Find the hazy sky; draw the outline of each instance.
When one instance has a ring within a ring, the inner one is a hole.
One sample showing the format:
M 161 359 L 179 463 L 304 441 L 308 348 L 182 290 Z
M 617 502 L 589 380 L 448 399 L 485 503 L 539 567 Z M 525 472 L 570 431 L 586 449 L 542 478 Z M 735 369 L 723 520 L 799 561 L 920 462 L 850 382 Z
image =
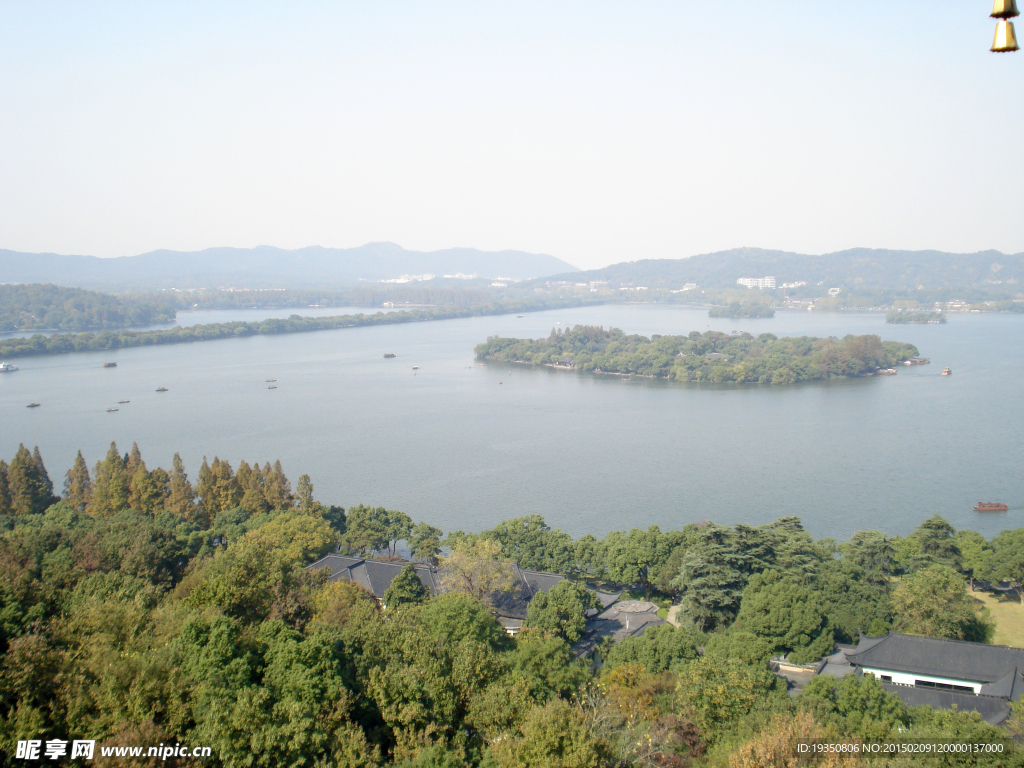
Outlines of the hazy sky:
M 219 245 L 350 246 L 383 239 L 417 250 L 461 246 L 549 252 L 583 268 L 646 257 L 677 257 L 745 245 L 818 253 L 853 247 L 1024 251 L 1024 53 L 992 55 L 991 0 L 811 2 L 717 1 L 542 2 L 56 3 L 35 1 L 0 3 L 0 248 L 116 256 L 163 248 L 190 250 Z

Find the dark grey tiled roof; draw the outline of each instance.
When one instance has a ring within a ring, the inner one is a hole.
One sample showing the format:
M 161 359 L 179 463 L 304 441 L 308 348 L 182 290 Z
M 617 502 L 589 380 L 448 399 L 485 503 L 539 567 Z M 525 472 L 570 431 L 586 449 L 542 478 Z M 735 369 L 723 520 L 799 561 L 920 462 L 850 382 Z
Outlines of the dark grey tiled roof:
M 668 623 L 657 616 L 657 606 L 652 606 L 651 610 L 643 612 L 620 612 L 613 604 L 590 622 L 584 635 L 573 647 L 578 656 L 586 656 L 593 652 L 602 638 L 609 637 L 616 643 L 630 636 L 640 637 L 651 627 Z
M 331 574 L 329 581 L 341 579 L 354 581 L 369 589 L 378 599 L 382 599 L 386 591 L 407 561 L 379 561 L 334 554 L 330 554 L 309 566 L 310 571 L 329 567 Z M 538 591 L 548 591 L 566 578 L 562 575 L 522 570 L 517 564 L 512 563 L 516 584 L 513 592 L 496 596 L 494 601 L 496 613 L 502 617 L 521 620 L 526 620 L 528 603 Z M 442 570 L 424 563 L 415 563 L 414 567 L 421 582 L 432 596 L 442 593 Z M 602 606 L 612 605 L 620 596 L 597 593 Z
M 350 580 L 360 584 L 371 591 L 377 598 L 381 599 L 394 579 L 408 561 L 377 561 L 333 554 L 328 555 L 309 566 L 310 571 L 328 567 L 331 572 L 329 581 Z M 414 569 L 421 582 L 430 594 L 438 594 L 440 590 L 435 567 L 421 563 L 414 563 Z
M 862 638 L 857 650 L 845 652 L 847 660 L 857 666 L 919 674 L 985 683 L 993 683 L 1024 667 L 1024 649 L 947 640 L 893 633 L 881 638 Z
M 961 711 L 977 711 L 989 724 L 1000 725 L 1010 715 L 1010 705 L 1005 699 L 988 696 L 948 691 L 922 687 L 883 683 L 884 688 L 898 697 L 908 706 L 930 706 L 937 709 L 951 709 L 954 705 Z
M 995 696 L 1008 699 L 1012 701 L 1019 701 L 1024 693 L 1024 670 L 1018 668 L 999 680 L 992 683 L 982 685 L 980 692 L 983 695 Z

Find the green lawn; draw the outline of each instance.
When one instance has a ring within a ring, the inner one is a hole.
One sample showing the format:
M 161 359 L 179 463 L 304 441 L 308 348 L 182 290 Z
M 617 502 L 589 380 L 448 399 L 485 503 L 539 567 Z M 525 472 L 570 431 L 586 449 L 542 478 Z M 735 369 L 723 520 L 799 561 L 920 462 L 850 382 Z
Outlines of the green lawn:
M 973 593 L 973 597 L 978 600 L 988 609 L 996 623 L 996 630 L 993 643 L 1001 645 L 1024 648 L 1024 607 L 1014 595 L 996 594 L 979 590 Z

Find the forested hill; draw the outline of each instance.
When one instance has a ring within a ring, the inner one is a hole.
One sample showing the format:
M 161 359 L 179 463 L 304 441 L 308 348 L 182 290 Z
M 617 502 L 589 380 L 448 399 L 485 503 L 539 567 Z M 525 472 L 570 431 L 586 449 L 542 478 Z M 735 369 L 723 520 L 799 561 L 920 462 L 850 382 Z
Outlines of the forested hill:
M 701 333 L 695 331 L 686 336 L 653 336 L 625 335 L 622 330 L 587 326 L 577 326 L 563 331 L 553 329 L 549 338 L 535 340 L 492 337 L 475 348 L 477 356 L 501 361 L 547 365 L 586 372 L 650 376 L 686 381 L 785 384 L 818 379 L 871 375 L 880 368 L 890 368 L 898 362 L 919 355 L 914 345 L 882 340 L 876 335 L 848 336 L 842 339 L 805 337 L 780 339 L 770 332 L 754 337 L 746 333 L 732 335 L 713 331 Z
M 514 251 L 487 252 L 469 248 L 455 248 L 429 252 L 409 251 L 393 243 L 371 243 L 355 248 L 343 249 L 316 247 L 288 250 L 267 246 L 252 248 L 212 248 L 196 252 L 157 251 L 135 256 L 115 258 L 49 254 L 32 254 L 0 250 L 0 282 L 56 282 L 64 285 L 111 290 L 173 288 L 182 289 L 228 287 L 249 288 L 346 288 L 362 281 L 397 279 L 404 275 L 476 275 L 482 278 L 504 277 L 521 280 L 574 271 L 574 266 L 552 256 Z
M 1014 602 L 1024 593 L 1024 528 L 1004 531 L 991 540 L 932 515 L 905 538 L 860 530 L 848 541 L 814 540 L 794 516 L 757 526 L 687 523 L 663 532 L 658 526 L 572 538 L 532 513 L 478 533 L 446 532 L 401 511 L 360 505 L 343 508 L 318 502 L 308 474 L 291 484 L 280 463 L 204 461 L 191 480 L 178 453 L 167 468 L 147 464 L 137 445 L 123 455 L 114 443 L 92 469 L 80 451 L 65 476 L 50 476 L 38 447 L 0 461 L 0 766 L 79 765 L 386 768 L 874 768 L 1021 768 L 1024 720 L 1018 708 L 997 728 L 974 711 L 1008 704 L 1009 695 L 962 696 L 959 709 L 908 706 L 873 674 L 816 675 L 799 691 L 774 674 L 769 659 L 784 654 L 792 663 L 815 663 L 842 643 L 897 633 L 984 643 L 1013 628 L 974 607 L 985 583 L 1010 580 Z M 329 552 L 391 561 L 403 541 L 419 563 L 405 563 L 381 596 L 311 564 Z M 521 578 L 509 563 L 570 576 L 527 598 L 526 620 L 513 638 L 494 617 L 501 596 L 519 592 Z M 635 608 L 675 608 L 678 626 L 659 621 L 617 630 L 628 602 Z M 586 620 L 597 599 L 587 586 L 629 591 L 605 619 Z M 162 756 L 122 760 L 112 749 L 166 745 Z M 96 760 L 62 760 L 78 738 L 94 744 Z M 166 752 L 169 747 L 208 750 L 200 761 Z M 963 652 L 991 659 L 993 650 L 962 645 Z M 886 749 L 915 760 L 886 760 Z
M 688 283 L 695 283 L 701 288 L 737 288 L 737 278 L 775 276 L 778 285 L 805 281 L 809 288 L 843 287 L 848 289 L 905 291 L 950 288 L 976 288 L 998 293 L 1014 294 L 1024 290 L 1024 254 L 1007 255 L 993 250 L 970 254 L 960 254 L 937 251 L 906 251 L 859 248 L 821 255 L 810 255 L 756 248 L 739 248 L 680 259 L 648 259 L 617 264 L 601 269 L 556 276 L 547 280 L 570 280 L 574 282 L 610 281 L 612 288 L 627 284 L 659 288 L 677 289 Z
M 19 285 L 0 285 L 0 333 L 23 330 L 50 329 L 78 332 L 97 329 L 115 329 L 175 321 L 175 309 L 170 304 L 108 295 L 96 292 L 47 284 Z

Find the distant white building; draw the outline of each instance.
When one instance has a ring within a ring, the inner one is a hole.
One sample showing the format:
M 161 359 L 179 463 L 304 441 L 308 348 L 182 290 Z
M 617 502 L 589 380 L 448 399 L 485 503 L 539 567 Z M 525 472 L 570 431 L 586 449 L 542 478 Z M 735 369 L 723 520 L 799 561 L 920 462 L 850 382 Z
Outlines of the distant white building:
M 775 276 L 768 276 L 761 278 L 737 278 L 737 284 L 747 287 L 748 289 L 757 288 L 761 289 L 768 288 L 774 289 L 776 286 L 776 280 Z
M 828 290 L 829 297 L 836 297 L 841 293 L 842 289 L 838 287 L 833 287 Z
M 781 287 L 784 288 L 795 288 L 805 286 L 807 285 L 807 281 L 797 281 L 795 282 L 791 282 L 783 283 Z

